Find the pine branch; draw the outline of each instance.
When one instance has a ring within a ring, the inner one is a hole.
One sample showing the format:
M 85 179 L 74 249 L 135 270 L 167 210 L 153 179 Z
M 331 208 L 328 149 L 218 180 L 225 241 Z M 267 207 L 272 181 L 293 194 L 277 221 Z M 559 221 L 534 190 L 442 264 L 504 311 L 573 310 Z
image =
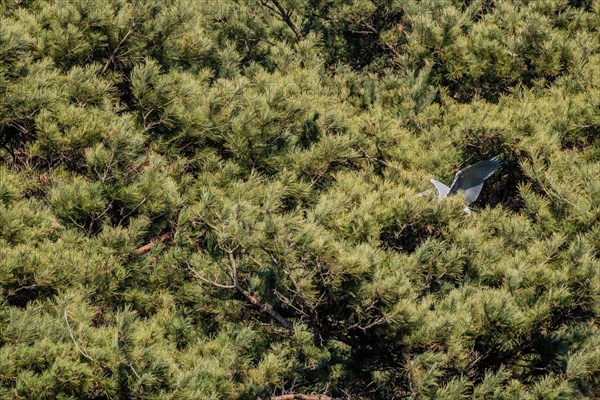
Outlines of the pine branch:
M 549 188 L 543 183 L 539 179 L 538 182 L 542 189 L 548 196 L 557 198 L 568 204 L 579 211 L 586 214 L 590 216 L 593 215 L 592 213 L 584 209 L 583 209 L 573 202 L 569 200 L 566 196 L 564 196 L 553 181 L 548 173 L 544 173 L 544 176 L 549 186 Z
M 331 397 L 326 395 L 318 394 L 284 394 L 286 395 L 273 396 L 272 395 L 271 400 L 333 400 L 335 399 Z
M 243 295 L 250 303 L 269 315 L 280 323 L 280 325 L 287 329 L 292 329 L 294 325 L 274 309 L 274 307 L 270 303 L 262 301 L 256 296 L 242 286 L 238 278 L 237 271 L 237 264 L 232 251 L 227 251 L 231 264 L 233 272 L 233 278 L 232 276 L 233 283 L 237 291 Z
M 131 215 L 148 200 L 150 196 L 149 195 L 145 195 L 139 203 L 134 207 L 126 214 L 121 217 L 118 223 L 118 225 L 121 225 L 124 221 L 125 219 Z M 121 213 L 122 211 L 124 209 L 121 209 Z
M 273 6 L 269 5 L 266 0 L 263 0 L 259 2 L 261 4 L 275 13 L 280 16 L 280 17 L 288 26 L 292 30 L 296 37 L 298 41 L 304 40 L 304 37 L 297 27 L 295 25 L 291 19 L 292 12 L 287 12 L 281 5 L 278 0 L 270 0 Z
M 121 47 L 130 35 L 132 34 L 136 24 L 135 22 L 132 22 L 131 27 L 129 30 L 118 44 L 105 64 L 101 72 L 103 74 L 114 61 L 114 59 Z
M 367 20 L 363 18 L 360 22 L 369 29 L 366 31 L 354 31 L 355 33 L 368 34 L 375 34 L 379 36 L 379 31 L 370 23 Z M 395 49 L 393 45 L 389 42 L 384 42 L 385 47 L 391 51 L 394 55 L 396 57 L 401 59 L 401 55 L 397 49 Z
M 189 265 L 188 264 L 188 269 L 194 276 L 202 281 L 218 288 L 225 289 L 236 289 L 235 285 L 230 285 L 220 284 L 205 277 L 200 274 L 193 268 Z
M 365 152 L 362 148 L 358 148 L 361 154 L 360 158 L 364 158 L 368 160 L 369 161 L 373 162 L 385 167 L 393 169 L 397 171 L 401 170 L 397 167 L 390 164 L 381 157 L 378 158 L 368 155 L 366 151 Z
M 233 251 L 229 249 L 223 249 L 228 255 L 230 261 L 230 265 L 232 270 L 230 275 L 232 283 L 229 285 L 216 282 L 203 276 L 190 266 L 188 264 L 188 270 L 197 278 L 210 285 L 220 289 L 234 289 L 241 294 L 253 305 L 263 312 L 269 315 L 278 322 L 283 327 L 287 329 L 293 329 L 293 324 L 284 317 L 269 303 L 262 300 L 248 289 L 243 286 L 239 279 L 237 265 Z
M 140 376 L 133 366 L 133 365 L 131 362 L 128 366 L 132 371 L 134 374 L 138 382 L 141 382 L 141 378 Z

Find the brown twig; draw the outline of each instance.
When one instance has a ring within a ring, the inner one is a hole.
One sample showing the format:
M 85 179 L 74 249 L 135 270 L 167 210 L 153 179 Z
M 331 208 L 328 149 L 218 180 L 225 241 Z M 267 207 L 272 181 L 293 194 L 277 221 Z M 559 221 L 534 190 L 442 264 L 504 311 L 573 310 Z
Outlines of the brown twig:
M 283 394 L 285 395 L 273 396 L 272 395 L 271 400 L 333 400 L 335 399 L 327 395 L 317 394 Z
M 140 255 L 145 253 L 149 251 L 157 245 L 164 242 L 169 238 L 169 234 L 167 233 L 162 235 L 156 239 L 136 249 L 135 253 L 136 255 Z
M 400 58 L 403 56 L 397 51 L 399 50 L 395 49 L 393 45 L 389 42 L 384 42 L 385 46 L 398 58 Z

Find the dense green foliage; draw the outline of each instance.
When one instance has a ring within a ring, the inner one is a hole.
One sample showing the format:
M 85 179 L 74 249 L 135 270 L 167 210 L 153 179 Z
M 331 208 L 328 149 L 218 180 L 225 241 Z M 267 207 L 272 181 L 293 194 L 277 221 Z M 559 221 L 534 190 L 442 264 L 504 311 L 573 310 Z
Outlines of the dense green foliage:
M 0 0 L 0 281 L 3 302 L 0 311 L 0 399 L 254 399 L 289 393 L 318 393 L 348 399 L 434 398 L 439 399 L 567 399 L 600 397 L 600 2 L 596 0 L 493 1 L 291 0 Z M 464 199 L 457 195 L 442 202 L 416 194 L 430 188 L 429 177 L 450 181 L 456 169 L 500 153 L 503 166 L 487 183 L 470 217 L 463 212 Z

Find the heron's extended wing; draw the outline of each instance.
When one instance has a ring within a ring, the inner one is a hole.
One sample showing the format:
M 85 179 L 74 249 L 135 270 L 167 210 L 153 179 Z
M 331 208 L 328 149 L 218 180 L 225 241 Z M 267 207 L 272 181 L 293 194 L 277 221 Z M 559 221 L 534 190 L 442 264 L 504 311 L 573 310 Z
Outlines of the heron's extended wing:
M 441 199 L 446 198 L 450 190 L 450 188 L 444 184 L 434 179 L 430 179 L 431 183 L 434 185 L 438 192 L 438 197 Z
M 484 181 L 490 177 L 500 166 L 499 155 L 492 158 L 469 166 L 457 172 L 448 194 L 450 195 L 455 194 L 459 191 L 464 191 L 465 195 L 466 201 L 470 203 L 475 201 L 478 197 L 482 188 Z

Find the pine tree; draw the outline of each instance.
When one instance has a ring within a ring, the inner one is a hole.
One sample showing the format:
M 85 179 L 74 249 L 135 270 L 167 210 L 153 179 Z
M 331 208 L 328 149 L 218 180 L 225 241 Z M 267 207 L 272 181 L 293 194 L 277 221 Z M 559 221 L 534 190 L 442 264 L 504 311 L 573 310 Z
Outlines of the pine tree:
M 600 166 L 599 7 L 597 2 L 437 1 L 428 2 L 264 0 L 217 1 L 148 0 L 0 1 L 0 282 L 3 298 L 0 313 L 0 397 L 10 399 L 248 399 L 331 398 L 364 399 L 420 398 L 535 399 L 600 397 L 599 267 L 600 241 Z M 448 182 L 457 169 L 500 153 L 502 168 L 487 182 L 471 216 L 464 215 L 461 195 L 443 200 L 419 196 L 433 175 Z

